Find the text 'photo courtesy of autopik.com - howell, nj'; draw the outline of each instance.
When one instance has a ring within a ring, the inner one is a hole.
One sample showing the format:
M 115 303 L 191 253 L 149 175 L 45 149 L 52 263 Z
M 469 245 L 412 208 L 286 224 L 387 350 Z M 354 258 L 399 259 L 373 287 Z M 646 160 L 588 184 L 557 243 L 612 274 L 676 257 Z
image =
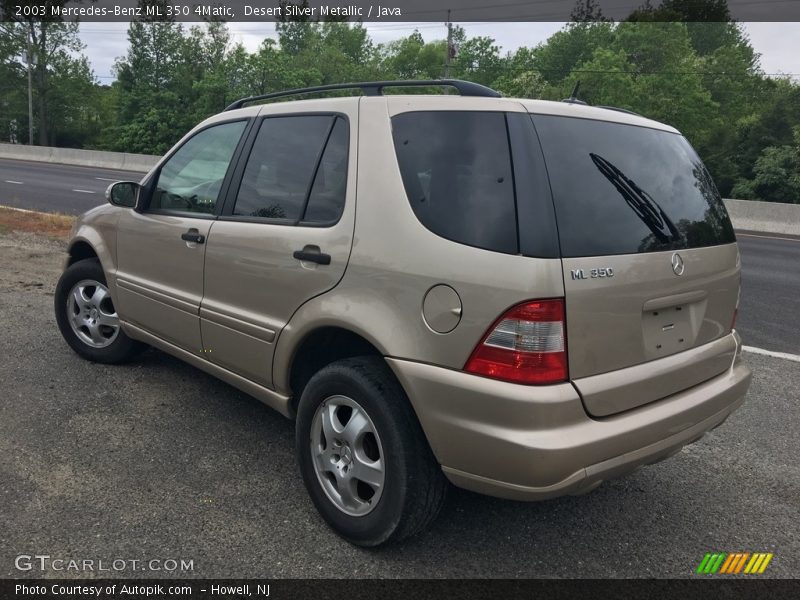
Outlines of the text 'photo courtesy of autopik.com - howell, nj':
M 83 598 L 572 598 L 577 597 L 774 598 L 800 595 L 800 320 L 800 0 L 184 0 L 0 0 L 0 599 Z

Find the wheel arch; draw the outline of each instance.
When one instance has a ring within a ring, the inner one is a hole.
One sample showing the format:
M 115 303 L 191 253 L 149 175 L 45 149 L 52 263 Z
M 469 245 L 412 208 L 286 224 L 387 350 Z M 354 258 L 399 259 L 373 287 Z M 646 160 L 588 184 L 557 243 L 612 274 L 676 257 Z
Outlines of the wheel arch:
M 116 293 L 116 236 L 112 224 L 108 224 L 101 219 L 110 217 L 101 214 L 97 217 L 98 223 L 86 223 L 86 216 L 80 218 L 75 231 L 68 243 L 67 256 L 63 264 L 64 269 L 68 268 L 80 260 L 95 258 L 99 261 L 106 279 L 106 284 L 114 297 Z
M 290 355 L 282 384 L 288 389 L 291 396 L 292 412 L 294 412 L 305 385 L 316 372 L 328 365 L 339 360 L 360 356 L 377 356 L 382 358 L 384 355 L 375 343 L 359 333 L 339 325 L 322 324 L 305 332 L 295 345 Z
M 68 267 L 81 260 L 93 258 L 100 260 L 98 254 L 92 245 L 84 239 L 77 239 L 72 241 L 68 249 L 68 256 L 66 266 Z

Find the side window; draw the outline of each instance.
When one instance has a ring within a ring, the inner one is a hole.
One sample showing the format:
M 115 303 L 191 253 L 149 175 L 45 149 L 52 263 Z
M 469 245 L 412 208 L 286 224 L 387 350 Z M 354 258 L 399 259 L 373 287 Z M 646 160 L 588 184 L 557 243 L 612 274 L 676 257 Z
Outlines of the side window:
M 328 222 L 337 220 L 343 205 L 347 171 L 347 122 L 342 118 L 325 115 L 269 117 L 262 122 L 243 174 L 233 211 L 234 215 L 287 220 L 295 222 L 304 221 Z
M 162 166 L 150 206 L 151 210 L 165 210 L 181 212 L 213 213 L 229 164 L 246 125 L 246 121 L 238 121 L 218 125 L 202 130 L 191 138 Z
M 505 114 L 498 112 L 434 111 L 401 113 L 392 118 L 394 144 L 404 186 L 411 206 L 420 222 L 436 234 L 459 243 L 500 252 L 514 253 L 518 251 L 514 185 Z
M 305 213 L 302 218 L 302 222 L 321 224 L 331 223 L 337 221 L 341 215 L 344 207 L 347 182 L 349 152 L 349 134 L 347 122 L 342 118 L 337 118 L 319 165 L 309 199 Z

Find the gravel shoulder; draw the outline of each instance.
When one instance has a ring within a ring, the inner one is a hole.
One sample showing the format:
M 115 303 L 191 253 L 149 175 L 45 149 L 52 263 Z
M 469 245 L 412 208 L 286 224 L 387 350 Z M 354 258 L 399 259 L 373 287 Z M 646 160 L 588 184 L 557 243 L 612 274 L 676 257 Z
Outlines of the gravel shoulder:
M 51 299 L 63 257 L 64 243 L 28 233 L 0 234 L 0 386 L 0 577 L 41 577 L 43 573 L 16 571 L 13 560 L 20 554 L 42 554 L 69 559 L 193 559 L 194 570 L 181 576 L 208 577 L 691 577 L 706 551 L 775 552 L 775 557 L 763 577 L 797 577 L 800 554 L 800 364 L 763 356 L 745 355 L 756 376 L 746 404 L 721 427 L 667 461 L 606 484 L 589 495 L 528 504 L 503 501 L 454 490 L 440 518 L 427 533 L 402 544 L 375 551 L 358 549 L 337 538 L 318 518 L 295 470 L 292 423 L 240 392 L 160 352 L 151 349 L 130 365 L 112 367 L 87 363 L 70 351 L 57 332 Z M 124 571 L 117 576 L 162 576 L 167 574 Z M 45 576 L 72 576 L 76 574 L 47 572 Z

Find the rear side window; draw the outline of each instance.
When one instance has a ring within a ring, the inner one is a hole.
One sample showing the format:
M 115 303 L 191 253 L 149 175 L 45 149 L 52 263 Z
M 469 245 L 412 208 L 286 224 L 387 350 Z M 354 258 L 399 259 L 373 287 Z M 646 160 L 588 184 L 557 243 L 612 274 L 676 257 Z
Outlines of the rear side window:
M 301 222 L 332 223 L 338 219 L 343 209 L 347 176 L 348 134 L 346 121 L 339 117 L 328 115 L 307 115 L 267 118 L 262 122 L 246 165 L 233 209 L 234 215 Z
M 440 236 L 463 244 L 506 253 L 518 253 L 518 247 L 513 174 L 505 114 L 499 112 L 432 111 L 402 113 L 392 118 L 393 138 L 403 183 L 413 210 L 423 225 Z
M 303 222 L 323 224 L 330 223 L 337 221 L 342 212 L 344 207 L 347 183 L 348 167 L 348 146 L 349 134 L 347 122 L 342 118 L 337 118 L 321 159 L 317 170 L 305 213 L 302 218 Z
M 640 253 L 701 247 L 734 242 L 735 237 L 729 218 L 715 185 L 700 159 L 684 137 L 674 133 L 636 126 L 566 117 L 535 115 L 533 119 L 540 139 L 549 175 L 556 214 L 562 255 L 569 257 Z

